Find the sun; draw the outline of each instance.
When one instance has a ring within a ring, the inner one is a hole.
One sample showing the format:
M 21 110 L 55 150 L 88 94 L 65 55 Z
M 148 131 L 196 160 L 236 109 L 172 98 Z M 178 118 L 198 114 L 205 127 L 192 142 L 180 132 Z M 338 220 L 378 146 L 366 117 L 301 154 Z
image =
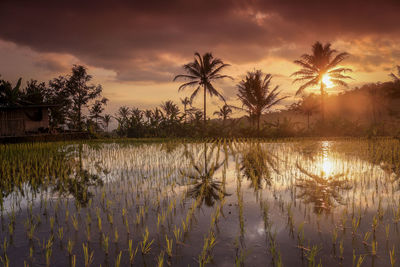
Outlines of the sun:
M 334 84 L 331 80 L 331 76 L 330 78 L 329 74 L 324 74 L 322 78 L 322 82 L 326 87 L 327 88 L 331 88 L 335 85 Z

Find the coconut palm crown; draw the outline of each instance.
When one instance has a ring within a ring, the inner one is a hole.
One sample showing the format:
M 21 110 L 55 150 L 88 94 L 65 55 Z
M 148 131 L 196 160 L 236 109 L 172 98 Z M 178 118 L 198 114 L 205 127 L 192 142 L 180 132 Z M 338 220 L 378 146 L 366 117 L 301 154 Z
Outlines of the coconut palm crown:
M 210 53 L 206 53 L 202 56 L 196 51 L 194 61 L 184 65 L 183 68 L 186 74 L 182 74 L 175 76 L 173 80 L 183 79 L 187 81 L 178 88 L 178 92 L 188 87 L 193 87 L 197 86 L 195 90 L 192 93 L 190 98 L 193 100 L 203 88 L 204 98 L 204 111 L 203 109 L 204 117 L 204 126 L 206 123 L 206 93 L 208 92 L 210 96 L 216 96 L 225 102 L 225 100 L 221 93 L 219 93 L 212 83 L 217 80 L 220 80 L 226 78 L 233 78 L 229 76 L 221 74 L 221 71 L 229 65 L 224 63 L 221 59 L 212 57 L 214 56 Z
M 260 132 L 260 119 L 262 114 L 273 107 L 283 100 L 287 98 L 287 96 L 283 97 L 279 97 L 280 91 L 278 92 L 279 86 L 275 86 L 272 90 L 271 85 L 272 74 L 265 74 L 265 77 L 261 70 L 257 70 L 252 72 L 248 72 L 247 76 L 237 85 L 238 89 L 238 93 L 237 95 L 239 99 L 242 103 L 242 108 L 238 108 L 247 112 L 250 118 L 254 117 L 257 122 L 257 131 Z
M 291 76 L 297 77 L 292 83 L 301 82 L 305 82 L 297 89 L 296 95 L 301 94 L 307 88 L 319 85 L 321 90 L 321 94 L 325 94 L 325 85 L 323 81 L 324 75 L 329 75 L 330 81 L 335 85 L 341 85 L 347 87 L 348 85 L 344 80 L 352 78 L 344 74 L 347 72 L 351 72 L 352 69 L 343 67 L 339 67 L 340 63 L 350 55 L 345 52 L 338 53 L 338 50 L 332 49 L 330 43 L 323 44 L 317 41 L 312 47 L 312 54 L 303 54 L 299 60 L 293 62 L 302 68 L 298 71 L 294 72 Z

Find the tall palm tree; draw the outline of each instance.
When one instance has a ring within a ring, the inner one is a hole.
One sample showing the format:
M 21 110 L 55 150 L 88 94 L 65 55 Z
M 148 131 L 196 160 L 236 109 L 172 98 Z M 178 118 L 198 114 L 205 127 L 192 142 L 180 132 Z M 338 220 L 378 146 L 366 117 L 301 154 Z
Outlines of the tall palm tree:
M 316 86 L 320 86 L 321 98 L 322 120 L 323 122 L 325 117 L 324 110 L 324 99 L 326 92 L 325 88 L 326 86 L 326 77 L 334 85 L 339 85 L 348 87 L 348 84 L 343 80 L 352 78 L 344 74 L 347 72 L 352 72 L 351 68 L 340 67 L 339 64 L 350 55 L 345 52 L 339 53 L 334 49 L 332 49 L 330 43 L 323 44 L 317 41 L 312 47 L 312 54 L 303 54 L 299 60 L 293 62 L 302 68 L 298 71 L 294 72 L 291 76 L 297 77 L 292 83 L 301 82 L 306 82 L 297 89 L 296 95 L 301 94 L 307 88 Z
M 184 65 L 183 68 L 187 74 L 181 74 L 174 77 L 174 81 L 178 79 L 183 79 L 188 80 L 178 88 L 178 92 L 186 88 L 186 87 L 197 86 L 197 87 L 193 92 L 190 98 L 192 101 L 203 87 L 204 97 L 204 111 L 204 130 L 206 123 L 206 95 L 207 91 L 211 96 L 216 96 L 225 102 L 224 98 L 215 88 L 212 83 L 214 81 L 226 78 L 231 78 L 230 76 L 221 74 L 221 71 L 230 64 L 225 64 L 222 60 L 218 58 L 214 58 L 210 52 L 206 53 L 202 56 L 196 51 L 194 61 Z
M 278 91 L 279 86 L 275 86 L 272 90 L 270 89 L 272 76 L 271 74 L 265 74 L 265 77 L 261 70 L 257 70 L 252 72 L 248 72 L 246 78 L 237 85 L 239 93 L 237 95 L 243 104 L 241 109 L 245 111 L 249 114 L 249 118 L 255 118 L 257 122 L 257 132 L 260 133 L 260 119 L 262 114 L 288 97 L 279 97 L 280 91 Z
M 229 117 L 232 112 L 232 110 L 229 105 L 225 104 L 224 106 L 219 109 L 219 110 L 214 112 L 213 115 L 217 115 L 218 117 L 222 118 L 223 122 L 225 122 Z

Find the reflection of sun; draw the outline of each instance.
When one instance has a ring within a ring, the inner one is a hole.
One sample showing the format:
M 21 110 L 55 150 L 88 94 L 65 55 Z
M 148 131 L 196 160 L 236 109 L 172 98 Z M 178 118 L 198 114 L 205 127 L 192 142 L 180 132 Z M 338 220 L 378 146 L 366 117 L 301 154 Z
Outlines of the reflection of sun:
M 330 78 L 329 74 L 324 74 L 322 78 L 322 82 L 326 87 L 327 88 L 331 88 L 335 85 L 334 84 L 331 80 L 331 76 Z
M 325 175 L 329 176 L 332 172 L 333 168 L 333 164 L 332 160 L 329 157 L 325 157 L 323 158 L 322 169 Z
M 324 141 L 322 144 L 322 164 L 321 168 L 324 174 L 324 176 L 331 176 L 334 168 L 334 164 L 332 158 L 328 156 L 328 153 L 330 144 L 328 141 Z

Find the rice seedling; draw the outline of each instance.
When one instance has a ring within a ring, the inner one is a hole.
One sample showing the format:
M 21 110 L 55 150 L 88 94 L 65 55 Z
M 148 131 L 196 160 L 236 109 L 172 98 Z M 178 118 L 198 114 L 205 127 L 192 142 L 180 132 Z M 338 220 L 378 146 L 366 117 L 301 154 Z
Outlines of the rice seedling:
M 164 266 L 164 251 L 161 251 L 157 258 L 157 267 L 161 267 Z
M 171 257 L 172 257 L 172 251 L 173 243 L 173 239 L 168 239 L 168 238 L 167 234 L 165 237 L 166 241 L 166 251 L 168 256 Z
M 396 262 L 396 258 L 395 249 L 393 245 L 393 247 L 390 251 L 389 249 L 390 262 L 391 266 L 394 267 Z
M 102 239 L 102 244 L 103 250 L 106 256 L 107 254 L 108 256 L 109 250 L 109 239 L 108 235 L 103 234 Z
M 74 245 L 74 242 L 69 239 L 67 245 L 67 250 L 70 257 L 72 256 L 73 249 Z
M 49 267 L 50 266 L 50 262 L 52 253 L 52 247 L 53 243 L 51 239 L 50 238 L 45 246 L 45 253 L 46 263 L 46 267 Z
M 145 232 L 142 236 L 143 239 L 142 240 L 140 243 L 141 251 L 142 254 L 145 255 L 149 253 L 151 249 L 151 246 L 154 241 L 154 239 L 150 241 L 149 240 L 149 233 L 147 228 L 146 226 Z
M 138 247 L 135 248 L 137 249 L 133 249 L 133 241 L 130 239 L 128 243 L 129 259 L 130 264 L 132 265 L 133 263 L 138 250 Z
M 120 251 L 115 260 L 115 267 L 120 267 L 122 254 L 122 251 Z
M 85 267 L 90 267 L 91 263 L 92 265 L 93 259 L 93 252 L 90 253 L 89 249 L 87 244 L 82 244 L 83 248 L 84 259 L 84 263 Z
M 74 231 L 78 231 L 78 221 L 75 215 L 75 213 L 71 218 L 73 226 L 73 228 L 76 230 Z

